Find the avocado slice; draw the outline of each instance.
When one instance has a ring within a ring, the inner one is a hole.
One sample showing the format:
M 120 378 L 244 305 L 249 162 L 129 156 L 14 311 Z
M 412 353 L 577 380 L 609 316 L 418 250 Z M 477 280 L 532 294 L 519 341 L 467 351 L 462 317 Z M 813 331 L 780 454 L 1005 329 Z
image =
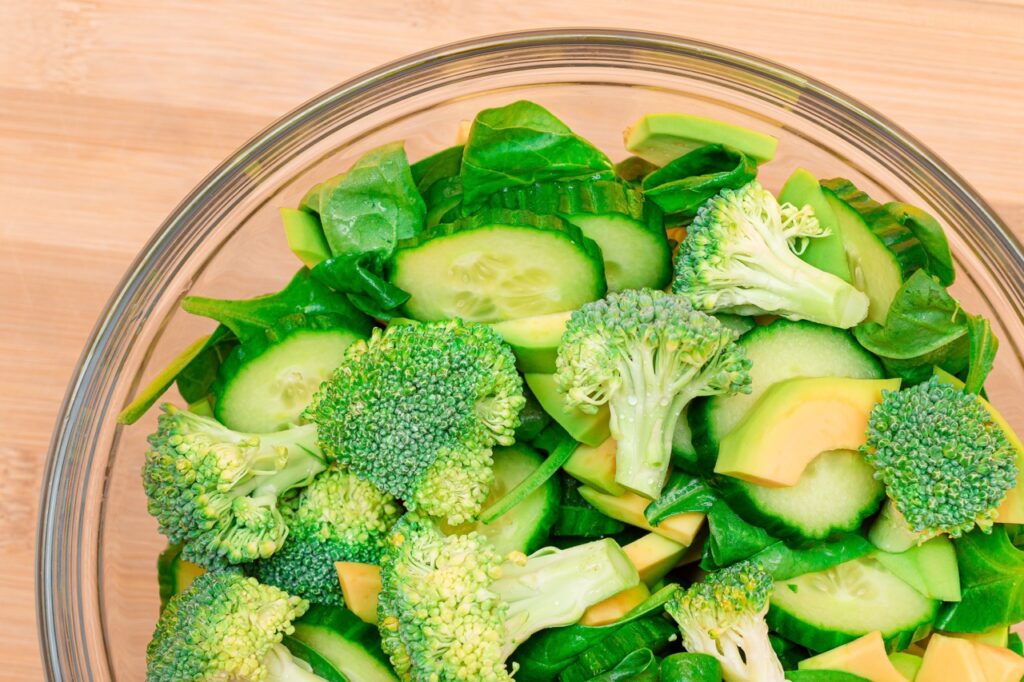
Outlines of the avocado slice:
M 644 516 L 644 511 L 651 500 L 632 492 L 628 492 L 620 496 L 607 495 L 587 486 L 581 486 L 578 491 L 589 503 L 606 516 L 660 535 L 682 545 L 690 546 L 702 526 L 705 515 L 701 513 L 684 513 L 672 515 L 661 521 L 657 527 L 651 525 Z
M 621 495 L 627 490 L 615 481 L 615 460 L 617 448 L 615 439 L 609 438 L 597 447 L 582 445 L 578 447 L 563 466 L 564 470 L 579 481 L 602 492 L 614 495 Z
M 372 624 L 377 624 L 377 614 L 378 598 L 382 587 L 380 569 L 378 565 L 350 562 L 336 562 L 335 565 L 346 607 L 364 622 Z
M 876 558 L 886 569 L 912 586 L 925 597 L 950 602 L 957 602 L 961 600 L 960 583 L 956 553 L 952 543 L 947 536 L 940 536 L 900 553 L 877 552 Z
M 833 210 L 825 197 L 817 178 L 806 169 L 797 168 L 785 183 L 779 196 L 779 203 L 789 203 L 799 208 L 810 206 L 822 227 L 826 228 L 831 232 L 828 236 L 809 240 L 800 258 L 812 266 L 835 275 L 847 282 L 853 284 L 853 280 L 837 218 Z
M 941 632 L 946 636 L 955 637 L 967 640 L 977 644 L 1006 648 L 1009 642 L 1009 626 L 1001 625 L 979 633 L 953 633 Z
M 676 566 L 680 564 L 687 552 L 688 546 L 652 532 L 634 541 L 623 546 L 623 551 L 636 567 L 642 582 L 650 586 L 656 584 Z
M 647 585 L 642 582 L 637 585 L 589 607 L 584 613 L 579 622 L 580 625 L 589 626 L 603 626 L 618 621 L 627 613 L 650 597 L 651 593 Z
M 949 682 L 953 680 L 960 682 L 986 682 L 986 677 L 974 644 L 962 639 L 947 637 L 936 633 L 930 637 L 921 666 L 914 682 Z
M 921 656 L 906 652 L 896 652 L 889 654 L 888 658 L 893 665 L 907 680 L 911 682 L 915 679 L 923 661 Z
M 564 395 L 558 390 L 553 374 L 528 373 L 523 376 L 528 386 L 543 408 L 572 438 L 588 446 L 597 447 L 610 437 L 609 419 L 610 413 L 606 404 L 592 414 L 586 413 L 576 408 L 571 409 L 565 406 Z
M 832 670 L 854 674 L 875 682 L 906 682 L 906 678 L 898 671 L 888 657 L 880 631 L 875 631 L 846 644 L 804 660 L 798 663 L 799 670 Z
M 1008 649 L 975 642 L 974 645 L 986 682 L 1019 682 L 1024 676 L 1024 657 Z
M 718 143 L 748 155 L 760 163 L 769 161 L 774 157 L 779 141 L 772 136 L 739 126 L 695 115 L 673 113 L 647 114 L 624 132 L 625 147 L 635 155 L 661 166 L 693 150 L 706 145 Z
M 573 312 L 567 311 L 504 321 L 490 325 L 511 348 L 516 357 L 518 368 L 525 373 L 555 373 L 557 350 L 567 323 Z
M 290 249 L 306 267 L 311 269 L 323 261 L 329 259 L 331 254 L 319 218 L 315 215 L 305 211 L 288 208 L 280 208 L 280 214 L 284 224 L 285 235 Z
M 758 400 L 737 427 L 722 439 L 715 472 L 769 487 L 794 486 L 809 463 L 821 453 L 830 450 L 856 450 L 865 443 L 870 412 L 881 399 L 883 390 L 898 390 L 900 379 L 873 380 L 832 377 L 790 379 L 771 386 Z

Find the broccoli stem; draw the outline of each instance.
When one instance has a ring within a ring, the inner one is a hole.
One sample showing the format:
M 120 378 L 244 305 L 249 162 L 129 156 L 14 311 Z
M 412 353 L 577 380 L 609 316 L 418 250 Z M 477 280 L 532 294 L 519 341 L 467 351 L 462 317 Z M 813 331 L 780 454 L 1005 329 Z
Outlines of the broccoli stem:
M 895 506 L 891 499 L 887 499 L 880 513 L 869 530 L 868 538 L 875 546 L 883 551 L 893 553 L 901 553 L 922 542 L 926 539 L 921 533 L 915 533 Z
M 510 606 L 505 621 L 504 655 L 508 656 L 523 641 L 539 630 L 568 625 L 578 621 L 587 608 L 640 583 L 636 568 L 614 540 L 604 539 L 562 550 L 547 547 L 521 562 L 511 559 L 502 565 L 501 576 L 493 582 L 490 589 Z
M 797 260 L 791 264 L 789 257 L 782 259 L 772 254 L 756 261 L 755 268 L 772 275 L 746 278 L 752 282 L 757 282 L 757 289 L 747 289 L 745 293 L 754 305 L 767 312 L 777 312 L 782 315 L 793 318 L 792 312 L 799 312 L 795 317 L 830 326 L 849 328 L 861 322 L 867 316 L 869 300 L 866 295 L 838 277 Z
M 264 665 L 268 673 L 265 682 L 325 682 L 324 678 L 314 674 L 308 664 L 295 658 L 283 644 L 275 644 L 264 658 Z

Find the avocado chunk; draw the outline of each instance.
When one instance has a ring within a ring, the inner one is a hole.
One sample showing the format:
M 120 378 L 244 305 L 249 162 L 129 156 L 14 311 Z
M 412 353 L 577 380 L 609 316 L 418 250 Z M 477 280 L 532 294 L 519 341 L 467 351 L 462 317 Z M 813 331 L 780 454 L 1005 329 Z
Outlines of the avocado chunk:
M 674 541 L 653 532 L 625 545 L 622 549 L 637 569 L 641 581 L 650 587 L 656 584 L 676 566 L 680 564 L 687 552 L 688 546 Z
M 614 495 L 620 495 L 627 491 L 624 487 L 615 482 L 615 459 L 617 449 L 615 439 L 609 438 L 597 447 L 582 445 L 578 447 L 563 466 L 564 470 L 579 481 L 602 492 Z
M 790 203 L 799 209 L 810 205 L 820 225 L 829 230 L 830 234 L 825 237 L 807 240 L 806 248 L 800 255 L 801 259 L 819 269 L 833 274 L 847 282 L 853 284 L 853 280 L 837 218 L 826 198 L 816 177 L 804 168 L 797 168 L 785 183 L 779 196 L 779 203 Z
M 896 652 L 889 654 L 888 658 L 893 665 L 909 682 L 913 682 L 922 664 L 922 657 L 918 655 L 906 652 Z
M 923 659 L 922 664 L 915 679 L 916 682 L 949 682 L 953 680 L 960 682 L 986 682 L 986 677 L 974 645 L 966 640 L 942 636 L 936 633 L 930 637 Z
M 701 528 L 705 515 L 701 513 L 683 513 L 670 516 L 660 522 L 656 528 L 645 519 L 644 512 L 650 500 L 635 493 L 628 492 L 620 496 L 607 495 L 587 486 L 581 486 L 578 491 L 587 501 L 599 511 L 611 518 L 660 535 L 682 545 L 690 545 Z
M 1024 676 L 1024 657 L 1008 649 L 984 644 L 974 643 L 975 651 L 978 657 L 986 682 L 1019 682 Z
M 579 622 L 580 625 L 591 626 L 603 626 L 618 621 L 627 613 L 650 597 L 651 594 L 647 585 L 641 582 L 637 585 L 589 607 L 584 613 Z
M 964 639 L 976 644 L 983 644 L 996 647 L 1007 648 L 1009 641 L 1009 626 L 1001 625 L 979 633 L 954 633 L 942 632 L 943 635 L 953 637 Z
M 610 437 L 609 419 L 610 415 L 608 406 L 602 406 L 596 413 L 590 414 L 576 408 L 569 409 L 565 404 L 564 395 L 558 390 L 553 374 L 528 373 L 523 376 L 528 386 L 543 408 L 572 438 L 588 446 L 597 447 Z
M 877 682 L 906 682 L 906 678 L 896 669 L 888 657 L 883 639 L 880 632 L 874 631 L 846 644 L 804 660 L 797 665 L 800 670 L 832 670 L 850 673 Z
M 771 386 L 758 400 L 736 428 L 722 439 L 715 472 L 766 486 L 795 486 L 808 464 L 823 452 L 833 450 L 856 450 L 865 443 L 870 412 L 881 399 L 883 390 L 898 390 L 900 379 L 873 380 L 832 377 L 790 379 Z
M 700 147 L 710 144 L 721 144 L 748 155 L 760 163 L 769 161 L 774 157 L 779 141 L 772 136 L 739 126 L 695 115 L 673 113 L 647 114 L 624 132 L 625 147 L 635 155 L 661 166 Z
M 331 255 L 319 218 L 315 215 L 305 211 L 288 208 L 280 208 L 280 214 L 284 224 L 285 235 L 290 249 L 306 267 L 311 269 L 323 261 L 329 259 Z
M 554 373 L 556 368 L 555 363 L 558 347 L 568 321 L 572 313 L 569 311 L 516 319 L 492 324 L 493 328 L 511 348 L 516 358 L 519 369 L 525 373 Z
M 377 614 L 378 598 L 382 587 L 380 569 L 378 565 L 350 562 L 336 562 L 335 565 L 346 607 L 366 623 L 377 624 Z
M 956 553 L 952 543 L 947 536 L 939 536 L 920 545 L 916 545 L 901 553 L 878 552 L 875 557 L 886 569 L 912 586 L 925 597 L 950 602 L 957 602 L 961 600 L 960 583 Z

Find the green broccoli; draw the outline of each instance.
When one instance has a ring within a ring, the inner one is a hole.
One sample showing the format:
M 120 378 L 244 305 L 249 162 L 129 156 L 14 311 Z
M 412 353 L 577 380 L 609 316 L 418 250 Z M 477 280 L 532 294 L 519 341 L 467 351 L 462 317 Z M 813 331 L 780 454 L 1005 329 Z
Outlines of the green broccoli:
M 511 445 L 525 399 L 512 352 L 489 326 L 453 321 L 403 324 L 375 331 L 369 340 L 353 343 L 333 377 L 322 384 L 305 417 L 318 425 L 321 447 L 341 460 L 353 473 L 404 501 L 407 507 L 458 525 L 475 520 L 493 482 L 492 445 Z
M 308 604 L 301 599 L 242 575 L 235 569 L 205 574 L 197 578 L 188 590 L 172 598 L 160 616 L 147 651 L 147 682 L 179 682 L 183 680 L 246 680 L 266 682 L 324 682 L 322 678 L 312 673 L 304 663 L 294 658 L 282 642 L 283 636 L 293 632 L 292 622 L 307 610 Z
M 784 678 L 783 668 L 771 645 L 765 617 L 773 584 L 772 578 L 758 562 L 744 561 L 710 574 L 684 591 L 677 591 L 665 609 L 679 625 L 684 648 L 689 652 L 711 655 L 720 662 L 725 682 L 782 682 Z
M 617 444 L 615 481 L 649 498 L 657 498 L 664 485 L 670 459 L 672 435 L 681 412 L 694 397 L 750 391 L 749 363 L 741 347 L 735 345 L 736 333 L 705 313 L 693 310 L 685 298 L 652 290 L 629 290 L 609 295 L 606 299 L 586 304 L 571 315 L 558 350 L 556 380 L 568 405 L 590 413 L 606 402 L 611 408 L 610 430 Z
M 788 203 L 780 205 L 773 195 L 755 181 L 736 189 L 725 189 L 703 205 L 690 226 L 676 256 L 673 291 L 687 297 L 696 308 L 711 312 L 730 312 L 748 315 L 773 314 L 790 319 L 804 319 L 836 327 L 850 328 L 867 316 L 869 301 L 867 296 L 839 278 L 805 263 L 796 255 L 809 239 L 827 236 L 830 232 L 820 225 L 810 207 L 799 209 Z
M 883 524 L 897 536 L 900 526 L 913 537 L 900 545 L 905 549 L 915 541 L 920 544 L 940 534 L 959 537 L 976 526 L 988 533 L 991 529 L 998 505 L 1008 491 L 1016 485 L 1018 472 L 1015 451 L 1004 432 L 976 396 L 932 377 L 928 382 L 900 391 L 886 391 L 882 401 L 871 411 L 866 445 L 861 448 L 866 460 L 876 469 L 875 476 L 884 483 L 889 501 L 882 515 Z M 881 529 L 872 529 L 873 537 Z
M 272 585 L 314 603 L 342 606 L 344 601 L 336 573 L 335 562 L 378 563 L 388 532 L 403 512 L 391 494 L 380 491 L 371 483 L 359 479 L 339 466 L 333 465 L 282 505 L 282 513 L 288 529 L 288 536 L 282 547 L 269 558 L 258 560 L 245 566 L 246 572 L 265 584 Z
M 159 523 L 160 531 L 174 543 L 183 544 L 184 558 L 207 568 L 268 557 L 280 548 L 287 534 L 287 527 L 278 507 L 278 498 L 285 492 L 308 484 L 327 464 L 318 447 L 315 426 L 308 425 L 268 434 L 237 433 L 211 418 L 164 405 L 157 432 L 149 437 L 150 448 L 145 457 L 143 480 L 149 511 Z
M 431 522 L 410 513 L 397 523 L 382 559 L 382 584 L 378 612 L 383 644 L 401 680 L 442 680 L 446 682 L 483 682 L 512 681 L 504 661 L 520 643 L 538 630 L 576 623 L 588 607 L 640 583 L 637 571 L 620 547 L 611 539 L 599 540 L 564 550 L 545 548 L 528 557 L 515 551 L 503 560 L 486 538 L 478 533 L 444 536 Z

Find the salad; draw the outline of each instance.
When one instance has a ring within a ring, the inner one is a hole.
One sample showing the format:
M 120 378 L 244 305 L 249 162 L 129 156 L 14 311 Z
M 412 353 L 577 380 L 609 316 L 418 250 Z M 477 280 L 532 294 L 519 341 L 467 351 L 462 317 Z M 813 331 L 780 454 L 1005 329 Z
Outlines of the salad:
M 1024 446 L 984 393 L 998 345 L 988 320 L 964 310 L 948 290 L 956 274 L 943 228 L 927 211 L 899 202 L 879 203 L 849 181 L 796 169 L 776 194 L 758 182 L 759 167 L 774 158 L 778 140 L 759 132 L 687 114 L 649 114 L 625 132 L 626 160 L 616 163 L 542 106 L 520 101 L 478 113 L 458 144 L 411 164 L 400 141 L 369 151 L 344 172 L 311 188 L 297 207 L 280 209 L 288 245 L 303 267 L 280 291 L 242 301 L 188 296 L 182 308 L 217 322 L 213 332 L 185 349 L 121 414 L 122 423 L 136 422 L 174 384 L 182 401 L 163 405 L 141 472 L 149 509 L 170 544 L 157 563 L 162 611 L 147 652 L 148 680 L 518 682 L 778 682 L 1018 682 L 1024 674 L 1021 638 L 1010 629 L 1024 618 Z

